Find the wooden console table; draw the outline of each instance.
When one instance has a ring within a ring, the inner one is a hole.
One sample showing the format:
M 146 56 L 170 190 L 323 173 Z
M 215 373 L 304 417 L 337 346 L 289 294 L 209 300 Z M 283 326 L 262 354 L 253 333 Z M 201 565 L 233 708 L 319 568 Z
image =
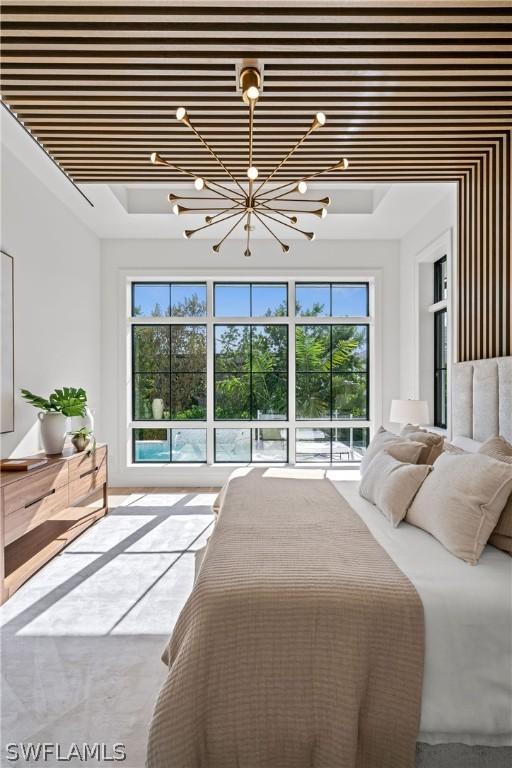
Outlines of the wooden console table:
M 5 602 L 22 584 L 72 540 L 108 511 L 107 488 L 107 445 L 97 444 L 95 451 L 75 452 L 73 448 L 66 448 L 61 456 L 49 457 L 46 465 L 24 472 L 0 472 L 1 501 L 0 544 L 1 603 Z

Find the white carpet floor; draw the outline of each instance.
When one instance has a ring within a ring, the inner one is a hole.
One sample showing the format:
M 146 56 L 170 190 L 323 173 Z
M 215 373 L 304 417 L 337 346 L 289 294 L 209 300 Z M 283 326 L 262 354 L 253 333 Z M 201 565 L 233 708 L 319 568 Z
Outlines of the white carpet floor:
M 211 504 L 216 494 L 199 492 L 132 494 L 39 571 L 0 609 L 2 673 L 2 765 L 24 765 L 23 760 L 15 763 L 5 761 L 6 743 L 59 743 L 64 753 L 73 745 L 104 743 L 110 748 L 116 743 L 125 744 L 127 757 L 121 764 L 129 768 L 144 767 L 147 729 L 153 706 L 166 670 L 159 657 L 194 581 L 194 553 L 205 545 L 212 526 Z M 64 763 L 49 759 L 44 766 L 60 766 Z

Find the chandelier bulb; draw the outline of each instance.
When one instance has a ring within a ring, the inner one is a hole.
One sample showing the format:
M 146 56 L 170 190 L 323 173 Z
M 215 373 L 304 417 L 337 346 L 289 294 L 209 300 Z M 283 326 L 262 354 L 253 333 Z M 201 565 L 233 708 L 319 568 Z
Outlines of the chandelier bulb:
M 323 205 L 328 206 L 331 204 L 331 198 L 328 196 L 318 201 L 321 202 Z
M 290 247 L 288 244 L 282 243 L 281 242 L 281 247 L 283 252 L 286 253 L 288 253 L 290 249 Z
M 251 181 L 255 181 L 258 177 L 258 170 L 256 167 L 252 166 L 247 169 L 247 176 Z
M 244 256 L 248 258 L 252 255 L 250 250 L 248 249 L 247 248 L 244 252 Z
M 297 185 L 296 190 L 301 194 L 305 194 L 307 191 L 308 187 L 306 182 L 304 181 L 300 181 Z
M 181 213 L 182 209 L 182 208 L 179 204 L 175 204 L 172 208 L 173 212 L 175 215 L 179 215 Z
M 176 202 L 179 199 L 178 196 L 173 193 L 170 193 L 168 196 L 168 200 L 171 204 Z
M 185 122 L 185 124 L 188 120 L 187 110 L 183 107 L 179 107 L 176 112 L 176 119 L 181 122 Z
M 247 98 L 251 101 L 257 101 L 260 95 L 259 90 L 256 86 L 250 86 L 246 92 L 247 96 Z
M 185 239 L 189 239 L 192 235 L 193 234 L 193 230 L 184 230 L 183 235 Z
M 220 244 L 216 244 L 212 246 L 212 248 L 215 253 L 219 253 L 220 249 Z
M 313 241 L 315 238 L 315 233 L 313 232 L 306 232 L 304 233 L 308 240 Z
M 205 184 L 204 180 L 202 178 L 198 177 L 199 178 L 196 178 L 194 182 L 194 186 L 196 190 L 200 191 L 204 188 Z
M 338 163 L 337 168 L 337 169 L 341 169 L 346 170 L 349 166 L 349 162 L 347 158 L 344 158 Z
M 319 112 L 314 115 L 311 129 L 314 130 L 325 125 L 326 121 L 326 116 L 323 112 Z
M 296 224 L 297 224 L 298 220 L 296 216 L 292 216 L 291 219 L 291 223 Z

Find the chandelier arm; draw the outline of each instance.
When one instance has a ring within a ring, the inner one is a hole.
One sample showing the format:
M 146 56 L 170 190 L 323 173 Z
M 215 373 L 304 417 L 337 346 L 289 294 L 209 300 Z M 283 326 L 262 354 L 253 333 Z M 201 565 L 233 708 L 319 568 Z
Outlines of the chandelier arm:
M 219 164 L 230 178 L 232 179 L 239 188 L 244 196 L 245 198 L 245 191 L 236 178 L 229 170 L 226 166 L 221 159 L 202 136 L 198 130 L 194 126 L 188 117 L 185 123 L 190 128 L 212 156 L 216 159 Z
M 274 170 L 262 181 L 256 190 L 255 195 L 257 195 L 259 191 L 265 185 L 272 179 L 279 170 L 289 159 L 294 153 L 303 143 L 315 129 L 313 126 L 310 126 L 303 136 L 301 137 L 287 154 L 278 164 Z
M 178 212 L 179 215 L 190 214 L 213 213 L 215 215 L 219 215 L 236 209 L 241 210 L 245 210 L 245 206 L 241 205 L 235 205 L 231 206 L 227 206 L 223 207 L 217 206 L 209 208 L 208 207 L 186 208 L 179 206 L 180 210 Z
M 274 238 L 280 245 L 283 251 L 286 252 L 289 250 L 289 246 L 282 241 L 280 239 L 265 222 L 258 214 L 259 213 L 254 212 L 256 217 L 265 228 Z
M 322 170 L 295 180 L 282 184 L 269 192 L 274 192 L 280 189 L 282 189 L 291 185 L 296 185 L 302 181 L 306 181 L 337 169 L 341 170 L 339 162 L 327 168 Z M 288 192 L 282 193 L 281 195 L 270 198 L 267 198 L 267 200 L 276 199 L 285 196 L 293 191 L 292 189 Z
M 158 155 L 154 152 L 151 157 L 152 158 L 152 162 L 157 165 L 165 165 L 183 174 L 191 177 L 195 179 L 204 178 L 197 174 L 179 166 L 174 164 Z M 208 179 L 204 179 L 205 185 L 213 192 L 223 197 L 228 197 L 233 200 L 235 200 L 228 195 L 235 195 L 241 197 L 240 193 L 237 192 L 228 188 L 216 181 L 209 181 Z M 225 191 L 224 193 L 217 192 L 216 190 L 211 188 L 212 185 L 216 186 Z M 153 160 L 156 155 L 157 161 Z M 230 194 L 226 195 L 226 192 Z M 245 198 L 245 191 L 244 196 Z
M 313 199 L 291 198 L 287 198 L 282 202 L 287 203 L 298 203 L 305 204 L 312 203 L 319 204 L 328 205 L 328 203 L 321 199 Z M 275 198 L 260 198 L 256 201 L 258 205 L 265 203 L 272 202 L 272 201 L 282 197 L 285 195 L 281 195 Z M 207 197 L 202 199 L 208 199 Z M 288 192 L 284 194 L 289 194 Z
M 251 255 L 250 248 L 250 243 L 251 221 L 251 213 L 250 210 L 247 214 L 247 219 L 246 226 L 245 224 L 247 234 L 246 243 L 246 247 L 245 256 L 247 257 Z
M 224 242 L 234 230 L 241 222 L 245 216 L 246 214 L 244 210 L 244 212 L 237 220 L 224 236 L 214 247 L 215 252 L 216 251 L 217 253 L 221 246 Z
M 260 211 L 260 215 L 270 219 L 279 225 L 287 227 L 303 235 L 309 239 L 313 239 L 315 233 L 309 233 L 291 225 L 277 219 L 267 213 Z
M 245 210 L 245 206 L 232 206 L 232 207 L 226 210 L 220 211 L 217 213 L 209 217 L 209 222 L 207 223 L 217 223 L 213 220 L 220 216 L 225 215 L 228 211 L 233 210 L 237 213 L 242 210 L 246 211 Z
M 213 222 L 203 225 L 199 227 L 194 230 L 188 230 L 189 234 L 189 237 L 195 234 L 200 231 L 215 225 L 219 224 L 232 218 L 240 214 L 237 210 L 236 212 L 228 215 L 223 218 Z
M 280 210 L 274 209 L 268 206 L 263 203 L 259 202 L 256 207 L 259 209 L 263 208 L 267 211 L 275 213 L 280 215 L 292 222 L 294 221 L 294 217 L 289 216 L 284 213 Z

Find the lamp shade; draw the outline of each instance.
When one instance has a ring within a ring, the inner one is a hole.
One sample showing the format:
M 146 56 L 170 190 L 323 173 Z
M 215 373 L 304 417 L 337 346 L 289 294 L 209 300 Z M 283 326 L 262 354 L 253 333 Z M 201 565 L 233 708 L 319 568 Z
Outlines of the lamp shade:
M 414 425 L 427 424 L 429 421 L 429 413 L 428 402 L 423 400 L 417 400 L 407 399 L 409 400 L 394 399 L 392 401 L 389 419 L 390 422 L 404 424 L 410 423 Z

